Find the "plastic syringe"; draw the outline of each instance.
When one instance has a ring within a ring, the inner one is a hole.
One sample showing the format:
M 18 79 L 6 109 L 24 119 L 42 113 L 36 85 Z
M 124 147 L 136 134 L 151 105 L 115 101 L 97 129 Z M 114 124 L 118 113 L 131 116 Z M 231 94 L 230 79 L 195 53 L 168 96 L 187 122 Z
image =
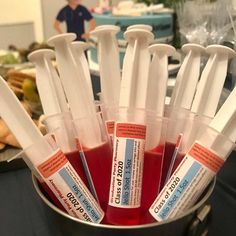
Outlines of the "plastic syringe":
M 150 45 L 149 50 L 153 57 L 150 66 L 149 75 L 149 79 L 148 88 L 149 94 L 147 102 L 147 109 L 155 112 L 158 116 L 162 117 L 164 115 L 164 111 L 166 92 L 167 88 L 168 72 L 168 56 L 172 56 L 176 51 L 175 48 L 169 45 L 165 44 L 155 44 L 151 46 Z
M 39 93 L 45 116 L 44 123 L 46 125 L 48 132 L 52 134 L 57 144 L 66 156 L 76 171 L 82 179 L 84 183 L 88 186 L 88 182 L 90 176 L 88 176 L 88 181 L 86 176 L 80 156 L 79 152 L 76 145 L 76 138 L 74 130 L 74 126 L 72 121 L 72 117 L 67 105 L 65 95 L 61 84 L 60 79 L 55 69 L 52 64 L 51 59 L 55 57 L 54 51 L 47 49 L 42 49 L 33 52 L 28 56 L 29 60 L 35 64 L 36 68 L 36 82 Z M 92 187 L 89 188 L 92 190 Z
M 107 210 L 107 219 L 109 223 L 116 224 L 135 224 L 139 223 L 141 198 L 141 189 L 144 154 L 146 133 L 146 109 L 145 111 L 146 106 L 148 83 L 148 77 L 150 61 L 150 54 L 148 49 L 149 43 L 154 39 L 153 35 L 150 31 L 141 29 L 133 29 L 125 32 L 124 36 L 128 43 L 124 60 L 119 103 L 120 108 L 117 120 L 115 124 L 113 160 L 112 166 L 111 179 L 109 202 Z M 121 189 L 125 188 L 126 183 L 129 183 L 129 188 L 125 190 L 122 190 L 123 194 L 120 193 Z M 126 176 L 123 178 L 120 176 Z
M 221 93 L 227 73 L 228 64 L 228 60 L 236 56 L 235 51 L 226 46 L 216 45 L 211 45 L 206 48 L 206 52 L 211 55 L 202 73 L 199 84 L 197 88 L 197 91 L 192 104 L 191 111 L 199 115 L 208 117 L 211 119 L 213 118 L 216 112 Z
M 38 91 L 39 91 L 39 95 L 41 94 L 40 98 L 44 112 L 44 114 L 48 116 L 56 114 L 61 113 L 61 110 L 56 92 L 53 85 L 53 81 L 52 74 L 48 66 L 50 60 L 53 58 L 54 54 L 52 50 L 47 49 L 43 49 L 32 53 L 28 56 L 29 61 L 33 62 L 35 64 L 36 68 L 36 83 Z
M 73 119 L 77 120 L 81 119 L 81 122 L 77 122 L 76 130 L 78 130 L 78 135 L 82 137 L 80 137 L 80 142 L 85 146 L 89 148 L 95 147 L 101 144 L 101 138 L 99 124 L 95 118 L 92 123 L 83 118 L 88 117 L 95 116 L 96 112 L 93 100 L 91 100 L 89 89 L 86 81 L 83 75 L 83 70 L 79 71 L 79 67 L 75 59 L 71 49 L 71 42 L 76 38 L 75 34 L 71 33 L 66 33 L 68 34 L 63 34 L 52 37 L 48 41 L 49 44 L 55 46 L 56 59 L 58 66 L 58 68 L 62 82 L 68 101 L 71 111 Z
M 63 130 L 63 132 L 68 129 L 68 133 L 64 134 L 58 135 L 57 129 L 66 126 L 71 118 L 69 114 L 67 115 L 67 119 L 65 121 L 61 116 L 61 119 L 58 117 L 61 113 L 69 113 L 69 110 L 66 101 L 65 95 L 61 84 L 60 83 L 60 79 L 52 65 L 51 59 L 55 57 L 54 51 L 47 49 L 42 49 L 33 52 L 28 56 L 29 60 L 35 64 L 36 68 L 36 82 L 39 93 L 45 116 L 47 117 L 51 117 L 50 120 L 54 117 L 53 122 L 46 123 L 49 132 L 54 132 L 56 136 L 57 142 L 61 149 L 65 152 L 70 152 L 76 150 L 75 137 L 68 127 Z
M 152 203 L 154 201 L 160 190 L 162 167 L 163 160 L 165 139 L 166 125 L 166 120 L 163 118 L 167 84 L 168 76 L 168 56 L 174 54 L 175 50 L 172 46 L 165 44 L 155 44 L 149 47 L 149 51 L 152 55 L 152 60 L 150 64 L 149 74 L 148 89 L 148 96 L 146 106 L 146 110 L 153 113 L 153 115 L 148 115 L 146 123 L 147 128 L 146 133 L 146 140 L 145 147 L 143 173 L 142 186 L 141 209 L 141 224 L 150 223 L 154 220 L 147 214 L 148 210 Z
M 154 218 L 158 221 L 162 221 L 177 216 L 193 206 L 210 182 L 218 172 L 231 152 L 235 148 L 236 134 L 236 108 L 235 104 L 236 96 L 236 87 L 232 92 L 215 117 L 210 123 L 209 128 L 205 129 L 201 136 L 194 143 L 181 162 L 154 202 L 149 211 Z
M 195 92 L 200 73 L 201 55 L 205 52 L 205 48 L 197 44 L 187 44 L 182 47 L 182 49 L 186 54 L 183 62 L 177 75 L 175 86 L 172 93 L 170 104 L 167 109 L 167 113 L 166 115 L 170 118 L 167 130 L 166 139 L 165 152 L 163 165 L 162 178 L 162 187 L 165 181 L 169 178 L 171 172 L 175 161 L 176 155 L 178 152 L 185 128 L 188 123 L 191 123 L 193 115 L 190 110 Z
M 33 121 L 29 116 L 13 92 L 8 86 L 4 79 L 0 76 L 0 115 L 16 138 L 24 150 L 27 156 L 26 164 L 31 162 L 33 166 L 33 171 L 36 171 L 54 194 L 69 214 L 80 219 L 97 223 L 101 222 L 102 218 L 104 217 L 104 213 L 74 169 L 68 161 L 60 149 L 48 142 L 46 137 L 43 137 L 42 135 L 35 125 Z M 69 200 L 72 195 L 77 201 L 79 206 L 83 209 L 83 214 L 77 206 Z M 93 207 L 89 211 L 83 204 L 83 200 L 86 200 Z M 96 218 L 91 213 L 92 210 L 96 212 Z M 73 181 L 74 188 L 72 190 L 70 181 Z M 78 192 L 82 194 L 81 198 L 77 197 Z M 69 199 L 65 204 L 64 199 Z M 87 217 L 85 217 L 84 212 L 86 212 Z M 32 168 L 31 164 L 28 166 Z M 72 194 L 68 195 L 68 193 Z
M 44 111 L 44 113 L 48 116 L 56 114 L 63 112 L 69 112 L 68 104 L 67 103 L 65 94 L 59 77 L 56 70 L 53 65 L 51 60 L 55 57 L 54 51 L 49 49 L 41 49 L 36 51 L 35 51 L 28 55 L 28 59 L 36 65 L 36 81 L 38 90 L 42 90 L 42 93 L 45 93 L 45 96 L 42 96 L 41 100 Z M 43 78 L 37 81 L 37 77 Z
M 205 52 L 205 48 L 197 44 L 185 44 L 182 48 L 182 50 L 186 55 L 183 62 L 177 75 L 176 82 L 175 86 L 173 90 L 170 102 L 170 106 L 177 108 L 182 107 L 180 108 L 190 109 L 191 107 L 195 92 L 198 81 L 200 75 L 200 71 L 201 55 Z
M 216 112 L 221 93 L 223 87 L 227 72 L 228 64 L 228 60 L 236 55 L 236 53 L 231 49 L 227 47 L 219 45 L 211 45 L 206 48 L 206 53 L 210 54 L 208 61 L 202 73 L 192 105 L 191 110 L 192 117 L 191 122 L 187 122 L 183 130 L 184 135 L 182 136 L 181 145 L 173 159 L 169 169 L 169 176 L 167 176 L 167 180 L 170 175 L 175 169 L 178 165 L 184 155 L 191 146 L 199 134 L 205 129 L 207 124 L 212 120 Z
M 155 44 L 151 46 L 150 45 L 149 50 L 152 55 L 152 59 L 150 65 L 149 73 L 148 92 L 148 97 L 146 106 L 146 110 L 154 112 L 157 116 L 162 117 L 164 116 L 165 101 L 166 95 L 168 76 L 168 56 L 175 54 L 175 48 L 169 45 L 165 44 Z M 158 133 L 157 130 L 150 128 L 148 134 L 147 140 L 149 140 L 146 145 L 146 150 L 149 150 L 157 146 L 157 143 L 159 143 L 161 132 L 161 128 Z
M 101 90 L 103 102 L 103 113 L 107 128 L 108 133 L 112 139 L 114 132 L 114 126 L 115 114 L 117 110 L 119 102 L 120 90 L 121 73 L 120 72 L 120 59 L 119 54 L 118 43 L 116 38 L 116 34 L 121 30 L 118 26 L 110 25 L 105 25 L 102 27 L 98 27 L 94 29 L 91 33 L 91 35 L 97 37 L 98 41 L 98 59 L 99 65 L 101 86 Z
M 120 82 L 121 78 L 120 73 L 119 52 L 116 38 L 116 34 L 120 31 L 119 27 L 112 25 L 106 25 L 101 28 L 97 27 L 90 34 L 98 38 L 98 57 L 99 67 L 101 79 L 101 90 L 103 98 L 103 101 L 106 105 L 115 106 L 117 107 L 119 102 L 120 89 Z
M 150 42 L 153 40 L 154 36 L 150 31 L 138 29 L 131 29 L 133 30 L 126 31 L 124 35 L 125 39 L 129 42 L 124 59 L 121 87 L 120 94 L 119 106 L 121 107 L 134 108 L 138 108 L 145 109 L 146 107 L 147 94 L 148 80 L 150 60 L 150 54 L 147 49 Z
M 106 210 L 108 199 L 112 157 L 112 153 L 111 146 L 104 129 L 100 114 L 97 114 L 94 102 L 91 98 L 88 85 L 83 73 L 82 63 L 76 62 L 74 55 L 71 48 L 72 47 L 71 43 L 75 38 L 75 34 L 62 34 L 53 37 L 47 41 L 55 47 L 56 57 L 58 68 L 62 81 L 74 121 L 75 128 L 78 139 L 78 143 L 77 147 L 80 152 L 85 167 L 87 171 L 91 176 L 99 202 L 103 209 Z
M 198 81 L 200 75 L 200 71 L 201 55 L 205 52 L 205 48 L 199 45 L 195 44 L 187 44 L 182 47 L 183 51 L 187 54 L 184 59 L 176 78 L 176 83 L 171 96 L 170 105 L 168 109 L 168 115 L 171 120 L 175 119 L 175 122 L 170 122 L 168 127 L 167 134 L 167 143 L 175 144 L 177 140 L 179 135 L 183 130 L 187 122 L 184 119 L 188 120 L 191 115 L 190 110 Z M 169 161 L 169 157 L 164 159 L 164 167 L 170 165 Z M 165 163 L 166 160 L 169 164 Z M 173 151 L 172 153 L 171 157 L 173 155 Z
M 54 86 L 57 96 L 57 97 L 62 114 L 63 113 L 68 113 L 70 111 L 69 108 L 67 101 L 67 100 L 64 89 L 62 85 L 62 83 L 57 71 L 56 70 L 51 60 L 48 60 L 47 67 L 48 65 L 48 70 L 51 72 L 52 84 Z M 54 59 L 55 57 L 55 53 L 52 49 L 52 52 L 53 54 L 51 59 Z
M 49 116 L 63 112 L 69 112 L 68 103 L 67 105 L 65 94 L 59 77 L 51 61 L 55 56 L 54 51 L 49 49 L 40 49 L 29 54 L 28 59 L 36 65 L 36 82 L 39 93 L 42 93 L 41 100 L 45 115 Z
M 191 109 L 192 113 L 196 114 L 192 127 L 186 127 L 187 132 L 184 138 L 183 136 L 182 150 L 181 150 L 184 154 L 189 149 L 197 137 L 205 128 L 211 121 L 215 115 L 220 98 L 221 94 L 223 88 L 227 73 L 228 65 L 228 61 L 232 58 L 236 56 L 235 51 L 225 46 L 217 45 L 211 45 L 206 48 L 206 52 L 211 55 L 210 56 L 204 69 L 201 76 L 193 102 Z

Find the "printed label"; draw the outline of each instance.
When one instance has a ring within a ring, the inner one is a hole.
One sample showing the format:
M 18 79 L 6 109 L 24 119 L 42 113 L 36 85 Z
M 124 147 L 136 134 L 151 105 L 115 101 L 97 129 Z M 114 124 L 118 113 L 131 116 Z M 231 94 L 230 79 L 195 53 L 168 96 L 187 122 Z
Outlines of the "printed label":
M 161 221 L 170 218 L 174 217 L 190 207 L 194 204 L 199 197 L 215 175 L 224 162 L 219 156 L 198 143 L 195 143 L 190 150 L 186 155 L 176 170 L 166 184 L 152 205 L 149 210 L 150 214 L 158 221 Z
M 114 134 L 114 128 L 115 122 L 113 121 L 106 121 L 106 126 L 108 134 L 113 136 Z
M 114 132 L 114 128 L 115 122 L 113 121 L 106 121 L 106 129 L 108 134 L 110 138 L 111 145 L 113 146 L 113 142 Z
M 58 152 L 46 161 L 38 166 L 39 173 L 40 172 L 43 176 L 45 178 L 47 178 L 56 172 L 64 166 L 68 161 L 64 154 L 62 152 Z
M 132 124 L 128 123 L 116 123 L 115 126 L 114 149 L 113 156 L 112 172 L 110 190 L 109 201 L 109 205 L 117 207 L 126 208 L 135 208 L 140 207 L 141 195 L 143 164 L 145 144 L 146 129 L 145 125 Z
M 71 215 L 80 219 L 87 221 L 96 223 L 100 223 L 104 216 L 104 213 L 87 188 L 75 171 L 62 152 L 59 149 L 54 155 L 44 162 L 37 167 L 44 180 L 67 211 Z
M 224 163 L 224 160 L 214 153 L 203 146 L 197 143 L 193 145 L 193 146 L 189 152 L 190 153 L 188 154 L 201 163 L 205 166 L 212 170 L 213 172 L 217 173 L 220 169 Z

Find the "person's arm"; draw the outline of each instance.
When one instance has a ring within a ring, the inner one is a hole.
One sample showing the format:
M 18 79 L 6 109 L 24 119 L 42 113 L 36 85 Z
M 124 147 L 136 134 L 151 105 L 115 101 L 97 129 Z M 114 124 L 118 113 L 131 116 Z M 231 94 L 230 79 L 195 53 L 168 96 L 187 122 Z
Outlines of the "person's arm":
M 88 39 L 90 35 L 90 31 L 94 30 L 96 26 L 96 22 L 93 17 L 92 19 L 88 21 L 89 25 L 89 27 L 88 32 L 84 33 L 81 37 L 84 39 Z
M 54 24 L 54 28 L 59 34 L 63 33 L 61 27 L 61 22 L 57 20 L 55 20 Z
M 81 37 L 86 40 L 87 39 L 88 39 L 90 35 L 89 32 L 95 29 L 96 25 L 96 22 L 89 10 L 86 8 L 84 8 L 84 19 L 88 22 L 89 26 L 88 27 L 88 31 L 83 34 L 82 35 Z
M 60 34 L 64 32 L 62 31 L 61 27 L 61 23 L 65 21 L 65 13 L 64 9 L 65 8 L 61 9 L 56 17 L 54 24 L 54 28 L 56 31 L 56 32 Z
M 94 18 L 92 18 L 89 22 L 89 32 L 95 29 L 96 25 L 96 22 Z

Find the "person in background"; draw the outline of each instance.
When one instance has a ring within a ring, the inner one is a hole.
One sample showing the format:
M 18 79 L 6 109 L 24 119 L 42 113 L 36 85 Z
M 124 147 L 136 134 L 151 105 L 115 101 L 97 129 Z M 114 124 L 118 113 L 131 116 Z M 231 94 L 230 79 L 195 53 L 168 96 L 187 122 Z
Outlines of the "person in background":
M 62 33 L 61 24 L 62 22 L 66 22 L 67 30 L 67 32 L 71 32 L 76 34 L 77 36 L 76 40 L 82 41 L 86 41 L 89 37 L 89 32 L 93 30 L 95 28 L 96 24 L 96 23 L 88 9 L 84 6 L 80 4 L 80 0 L 67 0 L 68 4 L 60 10 L 56 18 L 54 25 L 55 30 L 59 33 Z M 89 22 L 89 27 L 88 32 L 85 32 L 85 21 Z

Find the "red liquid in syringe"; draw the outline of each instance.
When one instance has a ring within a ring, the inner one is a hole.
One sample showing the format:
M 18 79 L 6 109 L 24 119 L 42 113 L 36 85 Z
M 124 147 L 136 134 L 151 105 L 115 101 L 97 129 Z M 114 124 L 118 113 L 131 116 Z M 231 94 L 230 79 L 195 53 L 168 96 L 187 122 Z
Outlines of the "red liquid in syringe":
M 65 153 L 65 155 L 70 163 L 73 167 L 82 180 L 86 185 L 88 188 L 88 183 L 83 166 L 80 156 L 79 150 L 78 152 L 77 150 L 69 153 Z M 40 186 L 41 186 L 44 191 L 46 195 L 52 202 L 54 204 L 60 209 L 65 212 L 67 211 L 65 209 L 52 191 L 44 181 L 39 181 Z
M 97 195 L 100 204 L 103 210 L 105 211 L 107 207 L 109 196 L 109 191 L 111 174 L 112 158 L 112 151 L 111 147 L 110 142 L 106 142 L 100 146 L 90 149 L 83 148 L 84 153 L 85 157 L 91 176 Z
M 142 187 L 141 208 L 141 219 L 140 223 L 143 224 L 150 223 L 155 221 L 153 217 L 149 214 L 148 210 L 154 201 L 158 194 L 160 190 L 160 185 L 162 169 L 163 159 L 164 150 L 164 146 L 158 146 L 152 150 L 148 151 L 145 152 L 144 157 L 144 161 L 143 178 Z
M 72 152 L 66 153 L 65 154 L 65 155 L 70 163 L 73 167 L 82 180 L 89 189 L 89 187 L 87 179 L 83 165 L 80 155 L 80 152 L 77 150 Z
M 107 223 L 118 225 L 136 225 L 140 223 L 142 179 L 143 175 L 143 169 L 144 153 L 146 134 L 146 126 L 141 124 L 117 122 L 115 125 L 114 146 L 112 167 L 111 178 L 109 202 L 106 213 Z
M 165 146 L 163 162 L 162 172 L 161 183 L 161 189 L 164 186 L 167 175 L 171 162 L 172 158 L 176 145 L 175 143 L 167 142 L 166 142 Z
M 139 217 L 141 212 L 140 209 L 140 207 L 136 208 L 125 208 L 125 221 L 124 218 L 124 209 L 122 208 L 114 207 L 109 205 L 108 204 L 106 213 L 106 217 L 108 220 L 109 224 L 120 225 L 138 225 L 140 222 L 140 217 Z
M 38 180 L 38 183 L 42 189 L 45 196 L 55 205 L 61 210 L 65 212 L 66 212 L 66 211 L 62 204 L 61 203 L 49 187 L 43 180 Z

